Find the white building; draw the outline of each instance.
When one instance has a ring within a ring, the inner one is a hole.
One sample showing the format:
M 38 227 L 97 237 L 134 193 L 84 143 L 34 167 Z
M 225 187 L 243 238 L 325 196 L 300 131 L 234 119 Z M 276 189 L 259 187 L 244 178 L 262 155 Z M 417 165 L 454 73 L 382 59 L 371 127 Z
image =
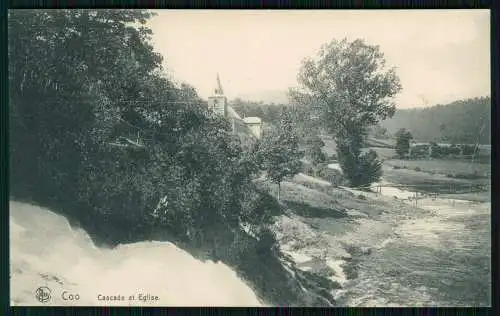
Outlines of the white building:
M 252 132 L 259 140 L 262 136 L 262 120 L 258 117 L 244 117 L 243 120 L 245 124 Z

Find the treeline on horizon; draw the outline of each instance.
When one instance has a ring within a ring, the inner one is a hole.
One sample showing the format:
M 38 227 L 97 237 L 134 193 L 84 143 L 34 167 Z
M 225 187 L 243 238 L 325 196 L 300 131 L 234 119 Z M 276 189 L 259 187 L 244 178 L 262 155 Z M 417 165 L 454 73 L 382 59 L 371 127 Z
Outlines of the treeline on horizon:
M 285 115 L 289 117 L 293 125 L 294 131 L 299 138 L 299 141 L 302 143 L 309 137 L 317 134 L 319 130 L 317 125 L 314 125 L 314 121 L 311 120 L 309 110 L 307 107 L 292 107 L 287 104 L 272 103 L 268 104 L 262 101 L 252 101 L 244 100 L 240 98 L 236 98 L 229 103 L 241 117 L 260 117 L 263 121 L 263 131 L 265 135 L 270 130 L 280 125 L 282 116 Z
M 275 125 L 279 124 L 280 117 L 285 109 L 290 108 L 285 104 L 274 104 L 276 103 L 267 104 L 261 101 L 257 102 L 253 101 L 242 100 L 241 98 L 237 98 L 229 103 L 236 110 L 239 115 L 246 117 L 259 117 L 263 119 L 266 123 L 270 124 Z
M 482 97 L 456 101 L 443 105 L 437 105 L 425 108 L 403 109 L 398 109 L 392 118 L 382 121 L 378 127 L 374 127 L 376 136 L 383 138 L 394 136 L 402 128 L 409 130 L 416 141 L 429 142 L 472 143 L 491 144 L 491 97 Z M 267 123 L 274 125 L 279 124 L 280 113 L 285 110 L 289 111 L 293 108 L 286 104 L 267 104 L 263 102 L 259 102 L 236 99 L 230 103 L 240 115 L 261 117 Z M 299 119 L 305 121 L 310 119 L 302 114 Z M 297 122 L 299 126 L 301 122 Z
M 392 118 L 382 121 L 380 125 L 387 129 L 388 133 L 393 135 L 402 128 L 404 128 L 410 131 L 415 141 L 426 142 L 441 142 L 473 144 L 477 143 L 482 144 L 491 144 L 491 97 L 482 97 L 456 101 L 448 104 L 429 107 L 425 108 L 403 109 L 397 110 Z

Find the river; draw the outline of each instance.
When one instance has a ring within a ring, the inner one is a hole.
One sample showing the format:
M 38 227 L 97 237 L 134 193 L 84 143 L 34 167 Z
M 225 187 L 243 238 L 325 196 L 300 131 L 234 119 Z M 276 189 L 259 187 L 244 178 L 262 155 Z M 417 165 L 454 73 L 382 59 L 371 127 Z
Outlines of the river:
M 418 211 L 408 214 L 408 212 L 394 213 L 384 213 L 380 218 L 371 220 L 361 219 L 358 233 L 373 236 L 370 254 L 357 252 L 353 254 L 355 263 L 351 263 L 358 276 L 346 282 L 343 291 L 338 297 L 338 304 L 351 306 L 491 306 L 491 232 L 490 217 L 491 203 L 479 203 L 455 199 L 419 198 L 417 202 Z M 381 195 L 390 199 L 402 199 L 409 205 L 414 206 L 414 201 L 408 200 L 414 193 L 389 187 L 382 187 Z M 367 193 L 355 192 L 362 195 Z

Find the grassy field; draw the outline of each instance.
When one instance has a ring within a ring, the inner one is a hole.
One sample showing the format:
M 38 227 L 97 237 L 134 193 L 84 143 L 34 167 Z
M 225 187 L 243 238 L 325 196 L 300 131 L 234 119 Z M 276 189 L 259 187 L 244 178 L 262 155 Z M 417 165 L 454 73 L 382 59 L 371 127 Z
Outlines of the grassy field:
M 357 209 L 368 215 L 379 215 L 386 207 L 383 201 L 379 203 L 375 200 L 367 201 L 365 197 L 357 196 L 346 190 L 319 182 L 314 182 L 307 178 L 298 175 L 288 181 L 283 181 L 281 185 L 281 203 L 294 213 L 305 218 L 342 218 L 347 216 L 347 211 L 351 209 Z M 276 197 L 277 186 L 265 180 L 259 182 L 258 186 Z
M 479 163 L 473 163 L 461 160 L 452 160 L 448 159 L 410 160 L 390 159 L 394 157 L 394 150 L 387 148 L 372 148 L 377 152 L 379 156 L 383 161 L 383 178 L 392 183 L 413 186 L 420 192 L 445 194 L 449 194 L 450 197 L 467 199 L 478 201 L 489 201 L 491 198 L 491 164 Z M 328 152 L 334 153 L 331 149 Z
M 405 160 L 397 159 L 395 150 L 391 148 L 371 147 L 365 150 L 372 149 L 376 151 L 379 157 L 383 162 L 383 178 L 388 181 L 393 183 L 414 186 L 420 191 L 454 195 L 457 198 L 465 198 L 469 197 L 473 200 L 485 201 L 490 199 L 491 183 L 491 159 L 486 155 L 487 151 L 483 149 L 481 159 L 471 162 L 470 160 L 450 159 L 435 159 Z M 329 156 L 336 155 L 336 145 L 334 140 L 330 137 L 322 137 L 325 144 L 323 151 Z
M 394 149 L 390 148 L 378 147 L 371 147 L 368 149 L 371 149 L 375 150 L 380 158 L 385 160 L 386 159 L 390 159 L 396 155 Z M 323 148 L 324 153 L 328 155 L 329 156 L 336 154 L 336 145 L 335 141 L 331 138 L 327 137 L 323 137 L 322 139 L 325 144 Z
M 391 159 L 396 156 L 395 150 L 391 148 L 372 147 L 373 148 L 369 148 L 372 149 L 376 152 L 380 159 L 386 160 Z
M 396 159 L 396 155 L 394 149 L 390 148 L 372 147 L 368 148 L 376 151 L 380 159 L 384 160 L 384 165 L 398 168 L 416 170 L 424 173 L 433 174 L 439 174 L 451 177 L 476 174 L 478 177 L 491 178 L 491 165 L 488 161 L 472 162 L 467 160 L 449 159 L 434 159 L 406 160 Z M 323 140 L 325 144 L 323 151 L 330 156 L 336 153 L 336 146 L 333 140 L 324 138 Z
M 389 166 L 415 170 L 416 168 L 423 172 L 430 173 L 435 173 L 445 175 L 470 174 L 478 173 L 478 176 L 489 178 L 491 176 L 491 164 L 486 164 L 474 163 L 458 160 L 437 159 L 427 160 L 402 160 L 392 159 L 385 161 L 385 164 Z
M 443 174 L 428 172 L 420 171 L 416 171 L 413 169 L 395 169 L 391 166 L 383 165 L 383 177 L 387 180 L 394 183 L 405 184 L 411 185 L 412 184 L 422 184 L 426 183 L 431 184 L 436 184 L 440 183 L 460 186 L 469 185 L 473 185 L 490 184 L 490 178 L 466 179 L 457 178 L 449 177 Z

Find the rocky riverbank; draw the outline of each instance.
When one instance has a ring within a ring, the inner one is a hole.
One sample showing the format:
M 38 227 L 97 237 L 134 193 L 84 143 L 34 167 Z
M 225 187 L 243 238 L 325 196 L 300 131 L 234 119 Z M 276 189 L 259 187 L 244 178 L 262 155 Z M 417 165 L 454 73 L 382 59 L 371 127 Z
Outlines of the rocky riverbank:
M 487 305 L 489 301 L 489 261 L 490 245 L 488 228 L 490 204 L 454 199 L 421 198 L 416 207 L 409 198 L 413 193 L 394 189 L 383 189 L 380 194 L 333 187 L 317 182 L 309 183 L 301 179 L 300 184 L 293 182 L 285 183 L 284 203 L 290 205 L 289 213 L 278 218 L 275 226 L 283 252 L 288 254 L 294 261 L 299 269 L 327 277 L 334 283 L 329 289 L 339 306 L 436 306 L 444 304 L 472 304 Z M 294 209 L 301 206 L 294 200 L 303 199 L 303 195 L 308 195 L 308 201 L 316 201 L 314 212 Z M 466 294 L 465 289 L 466 285 L 478 287 L 479 294 Z M 477 275 L 468 275 L 458 282 L 465 269 L 477 269 Z M 456 274 L 445 271 L 439 266 L 444 261 Z M 460 260 L 477 263 L 472 267 L 464 266 Z M 468 228 L 464 220 L 475 223 L 475 230 Z M 435 284 L 435 278 L 448 279 L 443 283 Z M 472 255 L 461 250 L 475 247 Z M 448 289 L 441 288 L 448 283 Z

